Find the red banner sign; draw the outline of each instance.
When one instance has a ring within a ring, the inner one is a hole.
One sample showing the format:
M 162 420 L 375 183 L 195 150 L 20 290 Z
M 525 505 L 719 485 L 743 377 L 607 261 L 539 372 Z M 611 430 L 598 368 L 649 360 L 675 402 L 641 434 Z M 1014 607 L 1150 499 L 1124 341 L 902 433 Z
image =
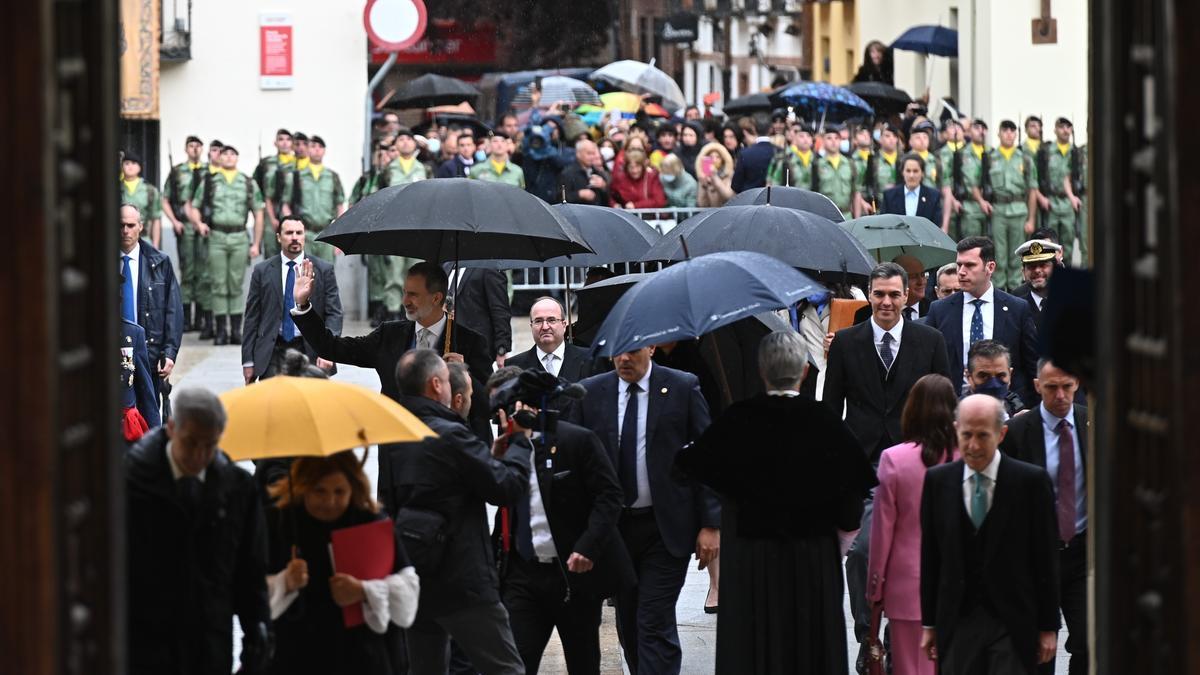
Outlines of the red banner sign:
M 290 14 L 283 12 L 268 12 L 260 15 L 260 89 L 291 89 L 293 82 L 293 27 Z
M 451 20 L 431 20 L 423 37 L 414 44 L 398 52 L 397 64 L 457 64 L 490 65 L 496 62 L 496 35 L 494 26 L 482 23 L 468 29 Z M 370 44 L 370 59 L 372 63 L 382 63 L 390 52 Z

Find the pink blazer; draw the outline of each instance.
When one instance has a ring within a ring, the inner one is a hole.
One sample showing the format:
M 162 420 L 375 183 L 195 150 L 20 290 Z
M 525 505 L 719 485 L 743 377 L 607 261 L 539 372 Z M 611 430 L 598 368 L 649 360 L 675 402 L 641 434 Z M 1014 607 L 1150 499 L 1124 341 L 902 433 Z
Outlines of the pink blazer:
M 913 443 L 903 443 L 884 450 L 878 468 L 879 485 L 875 491 L 870 538 L 867 599 L 871 602 L 883 601 L 885 613 L 890 619 L 916 621 L 921 620 L 920 597 L 920 559 L 921 543 L 920 510 L 924 477 L 927 469 L 921 459 L 921 446 Z

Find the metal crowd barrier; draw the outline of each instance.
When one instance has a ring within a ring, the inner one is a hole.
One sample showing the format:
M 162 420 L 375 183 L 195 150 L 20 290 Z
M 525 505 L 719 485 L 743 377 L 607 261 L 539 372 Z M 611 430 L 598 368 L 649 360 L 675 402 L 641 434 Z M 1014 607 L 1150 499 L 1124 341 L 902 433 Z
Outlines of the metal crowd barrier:
M 567 275 L 570 274 L 570 286 L 574 289 L 583 286 L 587 270 L 578 268 L 527 268 L 513 270 L 513 292 L 532 291 L 544 294 L 555 294 L 566 290 Z M 662 235 L 665 235 L 680 223 L 694 215 L 709 209 L 705 208 L 663 208 L 659 209 L 633 209 L 627 211 L 641 218 Z M 620 274 L 631 272 L 642 271 L 642 265 L 635 264 L 627 266 L 619 264 L 607 266 Z M 659 264 L 645 265 L 646 271 L 659 268 Z

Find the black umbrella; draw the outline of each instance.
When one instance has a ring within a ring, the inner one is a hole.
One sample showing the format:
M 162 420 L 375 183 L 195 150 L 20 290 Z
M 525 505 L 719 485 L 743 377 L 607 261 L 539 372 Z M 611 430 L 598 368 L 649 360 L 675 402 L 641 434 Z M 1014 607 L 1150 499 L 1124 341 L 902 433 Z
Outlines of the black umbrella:
M 427 135 L 432 127 L 436 125 L 467 127 L 471 128 L 474 136 L 478 140 L 487 137 L 492 131 L 491 127 L 473 116 L 461 113 L 435 113 L 430 120 L 413 128 L 414 132 Z
M 365 198 L 335 220 L 318 236 L 318 240 L 337 247 L 348 253 L 404 256 L 439 262 L 499 258 L 539 261 L 556 256 L 591 252 L 577 228 L 540 199 L 517 187 L 499 183 L 459 178 L 429 180 L 385 188 Z
M 484 267 L 502 270 L 537 267 L 543 268 L 564 267 L 585 268 L 625 262 L 638 261 L 662 236 L 639 217 L 625 210 L 602 206 L 563 203 L 551 205 L 550 209 L 575 226 L 593 252 L 558 256 L 540 262 L 506 259 L 474 260 L 465 262 L 463 267 Z
M 756 112 L 768 112 L 772 110 L 774 106 L 767 93 L 755 93 L 733 99 L 729 101 L 722 107 L 722 111 L 727 115 L 741 115 L 750 114 Z
M 632 273 L 614 277 L 587 285 L 577 290 L 578 297 L 579 315 L 572 328 L 577 341 L 588 346 L 593 342 L 596 332 L 613 307 L 629 288 L 641 281 L 650 277 L 654 273 Z
M 810 212 L 828 219 L 838 224 L 846 219 L 831 199 L 820 193 L 805 189 L 792 187 L 771 187 L 769 188 L 754 188 L 746 190 L 736 195 L 727 202 L 725 206 L 763 205 L 767 204 Z
M 873 106 L 877 115 L 883 116 L 902 113 L 911 101 L 911 97 L 904 91 L 882 82 L 868 82 L 849 83 L 845 88 L 853 92 Z
M 430 73 L 416 78 L 402 85 L 393 97 L 386 102 L 386 107 L 402 109 L 427 108 L 445 105 L 455 105 L 463 102 L 476 103 L 481 93 L 474 87 L 458 79 Z
M 664 269 L 637 283 L 620 298 L 601 325 L 592 348 L 593 355 L 609 357 L 650 345 L 698 337 L 739 320 L 767 311 L 785 308 L 823 289 L 814 281 L 785 263 L 763 254 L 743 251 L 733 251 L 702 256 Z
M 851 235 L 829 219 L 805 211 L 766 205 L 762 206 L 728 206 L 700 213 L 677 226 L 644 256 L 643 261 L 666 260 L 683 260 L 689 257 L 725 251 L 752 251 L 771 256 L 793 267 L 818 272 L 832 271 L 867 276 L 876 263 L 863 246 Z M 686 251 L 680 239 L 686 242 Z

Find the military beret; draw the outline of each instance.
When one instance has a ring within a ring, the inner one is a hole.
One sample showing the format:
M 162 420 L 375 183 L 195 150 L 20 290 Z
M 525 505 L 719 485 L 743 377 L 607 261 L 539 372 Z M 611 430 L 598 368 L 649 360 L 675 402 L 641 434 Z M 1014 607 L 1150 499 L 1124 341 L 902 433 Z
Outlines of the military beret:
M 1036 115 L 1031 115 L 1026 118 L 1025 123 L 1027 126 L 1031 122 L 1036 122 L 1040 125 L 1043 123 L 1041 118 Z
M 844 125 L 837 123 L 826 123 L 821 133 L 823 134 L 838 133 L 844 128 Z
M 901 132 L 897 126 L 891 122 L 887 122 L 882 127 L 881 131 L 888 131 L 892 133 L 897 136 L 900 136 Z
M 501 129 L 494 129 L 488 133 L 489 138 L 498 137 L 506 139 L 510 138 L 508 134 Z
M 314 144 L 318 145 L 322 147 L 326 147 L 326 144 L 322 137 L 317 135 L 313 135 L 310 139 L 310 144 Z
M 1055 259 L 1057 252 L 1062 251 L 1062 246 L 1047 240 L 1034 239 L 1026 242 L 1016 249 L 1015 254 L 1021 258 L 1023 264 L 1029 264 L 1043 262 Z
M 142 161 L 139 155 L 132 151 L 126 150 L 123 155 L 123 161 L 127 161 L 136 163 L 140 166 L 142 165 Z
M 926 120 L 913 125 L 910 131 L 910 136 L 914 133 L 925 133 L 932 136 L 936 129 L 932 123 Z
M 276 131 L 276 136 L 281 136 L 279 135 L 287 136 L 291 137 L 292 135 L 290 131 L 285 128 L 281 128 Z
M 303 142 L 308 142 L 309 138 L 307 135 L 302 132 L 297 131 L 292 135 L 294 141 Z
M 234 146 L 230 145 L 224 145 L 221 150 L 222 154 L 228 152 L 230 152 L 236 155 L 241 155 L 238 151 Z
M 402 136 L 414 137 L 414 132 L 409 128 L 404 126 L 400 126 L 395 133 L 395 137 L 398 138 Z
M 186 140 L 184 144 L 197 143 L 203 145 L 203 141 L 198 137 L 194 135 L 189 135 Z
M 989 128 L 987 123 L 983 119 L 977 118 L 972 121 L 972 125 L 980 127 L 986 130 Z
M 1056 121 L 1056 126 L 1063 126 L 1073 128 L 1073 125 L 1070 120 L 1064 117 L 1059 117 Z
M 1000 122 L 999 127 L 1000 131 L 1006 130 L 1010 130 L 1014 131 L 1017 130 L 1017 125 L 1011 120 L 1005 119 Z
M 210 148 L 222 148 L 224 144 L 220 141 L 214 138 L 209 145 Z

